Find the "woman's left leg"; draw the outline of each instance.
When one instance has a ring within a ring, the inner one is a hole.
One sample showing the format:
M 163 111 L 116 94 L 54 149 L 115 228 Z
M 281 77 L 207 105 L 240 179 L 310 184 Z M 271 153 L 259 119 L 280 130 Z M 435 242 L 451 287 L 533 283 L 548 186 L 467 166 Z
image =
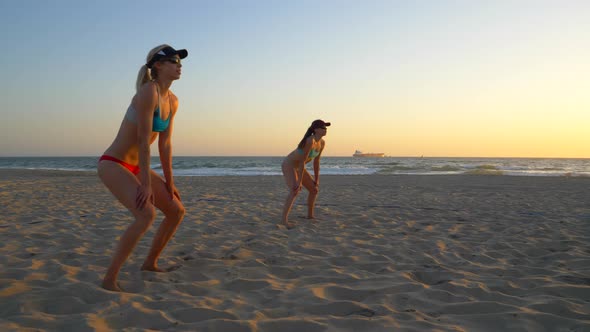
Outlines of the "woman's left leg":
M 176 196 L 172 199 L 166 187 L 165 181 L 156 173 L 152 169 L 151 174 L 152 189 L 154 196 L 155 206 L 164 213 L 164 218 L 153 240 L 151 248 L 149 253 L 141 268 L 142 270 L 146 270 L 158 272 L 163 272 L 167 270 L 158 268 L 157 262 L 160 255 L 166 245 L 175 233 L 185 214 L 185 209 L 181 201 Z
M 288 221 L 288 216 L 291 210 L 293 204 L 300 190 L 295 190 L 294 188 L 297 183 L 297 174 L 296 170 L 288 160 L 284 160 L 282 164 L 282 172 L 284 176 L 285 182 L 288 188 L 289 192 L 285 201 L 283 209 L 282 218 L 282 222 L 284 226 L 288 229 L 292 229 L 296 225 Z
M 315 184 L 314 180 L 306 169 L 305 171 L 304 169 L 302 183 L 305 188 L 309 191 L 308 202 L 308 219 L 314 219 L 314 212 L 315 202 L 317 198 L 318 193 L 318 189 Z

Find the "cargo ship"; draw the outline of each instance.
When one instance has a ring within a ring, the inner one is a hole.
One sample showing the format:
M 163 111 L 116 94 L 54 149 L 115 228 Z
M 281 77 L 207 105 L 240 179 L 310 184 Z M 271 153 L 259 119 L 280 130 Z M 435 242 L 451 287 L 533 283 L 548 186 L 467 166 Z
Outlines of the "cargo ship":
M 353 155 L 353 157 L 362 157 L 375 158 L 379 158 L 384 157 L 384 153 L 363 153 L 362 151 L 358 150 L 357 149 Z

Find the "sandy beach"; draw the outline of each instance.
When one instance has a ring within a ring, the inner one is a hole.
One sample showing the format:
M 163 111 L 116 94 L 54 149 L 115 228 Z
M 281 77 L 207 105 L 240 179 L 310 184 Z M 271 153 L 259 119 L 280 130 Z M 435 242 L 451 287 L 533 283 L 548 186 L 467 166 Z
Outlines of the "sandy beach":
M 0 170 L 0 331 L 117 331 L 122 330 L 219 331 L 590 331 L 590 178 L 487 176 L 323 176 L 317 209 L 318 224 L 306 220 L 306 192 L 298 198 L 290 219 L 298 224 L 292 231 L 277 227 L 286 190 L 282 176 L 203 177 L 176 177 L 187 211 L 184 222 L 162 255 L 161 266 L 181 266 L 168 274 L 139 271 L 152 239 L 154 227 L 141 241 L 119 275 L 124 293 L 109 292 L 99 287 L 117 239 L 131 221 L 130 214 L 112 196 L 93 173 L 77 172 Z

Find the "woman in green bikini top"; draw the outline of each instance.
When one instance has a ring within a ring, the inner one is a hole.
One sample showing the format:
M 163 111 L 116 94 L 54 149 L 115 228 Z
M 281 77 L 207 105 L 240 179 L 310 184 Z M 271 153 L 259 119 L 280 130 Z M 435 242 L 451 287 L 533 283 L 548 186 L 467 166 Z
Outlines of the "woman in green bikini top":
M 322 152 L 325 146 L 325 142 L 323 138 L 327 132 L 327 128 L 331 124 L 322 120 L 315 120 L 308 129 L 296 149 L 289 154 L 284 160 L 282 164 L 282 170 L 289 192 L 284 205 L 282 217 L 282 224 L 289 229 L 293 228 L 295 225 L 287 220 L 294 201 L 296 197 L 301 190 L 302 185 L 309 191 L 308 202 L 308 219 L 314 219 L 314 207 L 316 198 L 319 191 L 319 183 L 320 161 Z M 304 165 L 313 160 L 314 177 L 312 177 L 306 169 Z

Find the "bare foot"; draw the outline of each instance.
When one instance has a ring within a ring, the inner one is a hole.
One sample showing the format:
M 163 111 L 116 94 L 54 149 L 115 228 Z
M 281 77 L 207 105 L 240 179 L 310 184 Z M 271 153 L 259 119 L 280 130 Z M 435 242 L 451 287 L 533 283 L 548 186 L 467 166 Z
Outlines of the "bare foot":
M 102 287 L 107 290 L 118 292 L 123 292 L 123 291 L 118 285 L 116 281 L 111 281 L 103 280 Z
M 166 271 L 156 266 L 145 266 L 145 265 L 141 267 L 141 271 L 161 272 L 166 272 Z
M 318 219 L 314 216 L 309 216 L 302 215 L 298 216 L 298 218 L 303 219 L 317 220 Z
M 280 224 L 277 224 L 285 227 L 289 230 L 294 228 L 296 225 L 294 223 L 288 222 L 284 222 Z
M 308 219 L 311 223 L 315 224 L 318 224 L 318 220 L 314 217 L 316 216 L 308 216 L 304 218 Z
M 165 269 L 160 268 L 156 266 L 149 265 L 145 265 L 145 264 L 141 267 L 141 271 L 161 272 L 170 272 L 178 269 L 182 266 L 180 265 L 174 265 L 169 267 Z

